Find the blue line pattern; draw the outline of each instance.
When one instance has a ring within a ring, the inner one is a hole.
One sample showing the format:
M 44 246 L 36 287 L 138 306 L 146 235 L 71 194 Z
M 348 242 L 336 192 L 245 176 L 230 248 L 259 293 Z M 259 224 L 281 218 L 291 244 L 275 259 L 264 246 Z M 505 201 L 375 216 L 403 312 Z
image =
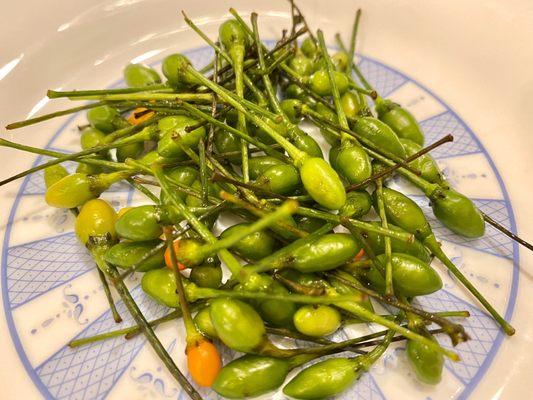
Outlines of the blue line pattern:
M 442 346 L 457 351 L 461 358 L 461 362 L 453 362 L 447 361 L 446 366 L 463 384 L 468 385 L 477 374 L 490 351 L 496 338 L 500 331 L 499 327 L 492 318 L 478 308 L 459 298 L 444 289 L 435 294 L 419 297 L 415 301 L 424 308 L 429 311 L 437 312 L 438 311 L 465 310 L 469 311 L 471 316 L 469 318 L 457 320 L 464 326 L 466 331 L 471 338 L 469 341 L 460 344 L 454 348 L 448 338 L 443 335 L 439 335 L 439 341 Z
M 377 63 L 365 58 L 363 58 L 359 65 L 358 65 L 363 75 L 377 92 L 384 98 L 408 81 L 405 77 L 398 73 L 381 64 Z
M 481 148 L 474 138 L 470 130 L 454 115 L 450 112 L 446 112 L 420 122 L 420 125 L 426 137 L 426 143 L 432 143 L 440 139 L 447 134 L 452 134 L 454 137 L 454 141 L 443 146 L 438 147 L 431 152 L 432 156 L 437 159 L 442 158 L 454 157 L 459 155 L 463 155 L 481 152 Z
M 433 214 L 426 197 L 421 196 L 410 196 L 423 210 L 437 238 L 468 247 L 505 258 L 512 259 L 513 255 L 513 243 L 511 239 L 487 223 L 485 234 L 482 238 L 473 239 L 465 238 L 454 233 L 440 223 Z M 508 213 L 508 209 L 504 200 L 473 199 L 477 207 L 505 227 L 510 229 L 510 218 Z
M 70 233 L 48 238 L 9 248 L 7 260 L 7 282 L 9 293 L 9 299 L 13 309 L 87 272 L 95 267 L 94 261 L 87 251 L 79 242 L 74 233 Z
M 146 342 L 144 335 L 137 335 L 134 339 L 126 340 L 121 336 L 72 349 L 66 346 L 47 360 L 36 369 L 37 374 L 53 396 L 57 399 L 82 400 L 87 399 L 103 399 L 118 380 Z M 122 302 L 117 302 L 117 310 L 125 321 L 119 326 L 114 321 L 110 311 L 106 312 L 88 326 L 76 339 L 93 336 L 97 334 L 132 325 L 133 320 Z M 144 294 L 139 286 L 130 292 L 148 320 L 163 316 L 167 308 L 159 305 Z

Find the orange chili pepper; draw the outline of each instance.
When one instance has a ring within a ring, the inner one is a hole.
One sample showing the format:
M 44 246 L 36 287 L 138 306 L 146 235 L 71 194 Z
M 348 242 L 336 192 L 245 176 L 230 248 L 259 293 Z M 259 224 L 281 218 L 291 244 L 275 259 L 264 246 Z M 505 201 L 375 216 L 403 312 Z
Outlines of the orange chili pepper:
M 173 266 L 172 262 L 171 255 L 169 248 L 168 247 L 165 251 L 164 260 L 165 258 L 165 263 L 168 268 L 172 270 Z M 181 240 L 177 239 L 173 241 L 174 251 L 177 252 L 179 247 L 179 243 L 180 241 Z M 179 270 L 183 270 L 187 268 L 186 266 L 178 262 L 178 266 Z
M 136 114 L 148 110 L 145 108 L 139 107 L 141 108 L 136 108 L 128 118 L 127 120 L 130 124 L 135 125 L 136 125 L 145 121 L 152 117 L 155 113 L 154 111 L 151 111 L 147 113 L 143 114 L 137 118 L 136 119 Z
M 354 261 L 358 261 L 362 259 L 365 255 L 365 253 L 364 249 L 361 249 L 354 258 Z
M 191 345 L 187 346 L 186 350 L 188 367 L 189 372 L 196 383 L 201 386 L 210 387 L 213 383 L 221 370 L 222 364 L 220 355 L 215 345 L 210 341 L 204 338 Z

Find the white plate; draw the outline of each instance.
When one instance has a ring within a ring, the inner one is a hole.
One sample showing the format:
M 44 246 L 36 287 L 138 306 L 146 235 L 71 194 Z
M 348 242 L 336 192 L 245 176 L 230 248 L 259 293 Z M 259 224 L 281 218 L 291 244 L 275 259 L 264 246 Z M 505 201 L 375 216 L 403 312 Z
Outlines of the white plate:
M 336 30 L 348 36 L 356 6 L 364 9 L 359 49 L 368 75 L 382 91 L 406 105 L 420 120 L 429 138 L 452 132 L 457 140 L 434 153 L 456 187 L 477 200 L 480 207 L 527 238 L 533 239 L 533 229 L 526 224 L 533 219 L 530 207 L 533 139 L 528 127 L 533 106 L 533 83 L 530 70 L 533 60 L 533 10 L 527 1 L 483 2 L 362 1 L 355 4 L 349 1 L 302 2 L 302 6 L 313 27 L 322 27 L 331 43 Z M 71 337 L 112 329 L 95 273 L 83 250 L 71 236 L 72 222 L 66 213 L 50 209 L 43 203 L 41 179 L 37 176 L 2 187 L 0 214 L 2 237 L 2 294 L 4 319 L 0 320 L 1 351 L 0 390 L 2 398 L 166 398 L 181 398 L 178 389 L 141 337 L 125 344 L 121 339 L 74 351 L 63 348 Z M 100 88 L 119 83 L 122 67 L 130 61 L 156 63 L 167 54 L 205 46 L 199 38 L 187 29 L 178 12 L 182 7 L 214 38 L 219 23 L 227 17 L 230 5 L 246 15 L 253 10 L 259 12 L 262 37 L 275 39 L 281 27 L 289 25 L 287 2 L 191 2 L 120 0 L 109 2 L 32 1 L 4 5 L 0 36 L 3 42 L 0 57 L 0 124 L 65 107 L 66 101 L 47 102 L 44 97 L 47 88 Z M 436 230 L 445 247 L 477 285 L 510 318 L 518 333 L 512 338 L 504 338 L 475 302 L 445 274 L 446 291 L 425 300 L 424 306 L 468 309 L 475 315 L 465 323 L 474 340 L 458 348 L 464 362 L 446 367 L 443 382 L 435 388 L 417 384 L 405 364 L 401 346 L 392 351 L 342 398 L 478 399 L 527 397 L 531 393 L 533 308 L 527 294 L 532 291 L 532 256 L 489 228 L 486 239 L 467 243 L 437 226 Z M 84 116 L 51 121 L 18 131 L 2 133 L 2 137 L 34 145 L 70 150 L 77 147 L 75 126 Z M 31 166 L 36 157 L 1 148 L 2 178 Z M 183 359 L 178 324 L 169 324 L 157 332 L 176 358 Z M 133 199 L 119 187 L 106 196 L 118 205 Z M 189 52 L 198 63 L 205 58 L 205 51 Z M 162 311 L 146 299 L 141 302 L 155 314 Z

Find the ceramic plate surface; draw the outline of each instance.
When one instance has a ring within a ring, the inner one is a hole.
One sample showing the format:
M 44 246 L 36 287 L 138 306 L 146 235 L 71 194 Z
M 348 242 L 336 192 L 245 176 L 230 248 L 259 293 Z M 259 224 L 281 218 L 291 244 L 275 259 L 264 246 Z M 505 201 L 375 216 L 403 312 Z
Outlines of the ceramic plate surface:
M 532 239 L 533 231 L 526 222 L 533 220 L 530 208 L 533 141 L 527 127 L 532 110 L 533 81 L 528 67 L 533 61 L 532 43 L 518 39 L 533 34 L 533 11 L 527 2 L 515 1 L 514 7 L 500 2 L 439 3 L 411 1 L 389 2 L 308 1 L 301 4 L 313 27 L 323 27 L 331 45 L 336 30 L 348 36 L 355 8 L 359 6 L 364 10 L 359 52 L 360 67 L 379 93 L 404 105 L 417 117 L 429 144 L 451 132 L 456 139 L 432 153 L 453 186 L 473 199 L 480 209 L 508 228 Z M 0 193 L 1 281 L 4 317 L 0 323 L 1 350 L 0 393 L 2 398 L 99 399 L 187 399 L 141 335 L 127 342 L 121 337 L 72 350 L 64 346 L 70 339 L 86 337 L 115 329 L 92 260 L 73 234 L 73 218 L 67 211 L 52 209 L 45 204 L 42 174 L 38 173 L 4 187 Z M 81 1 L 75 3 L 53 0 L 45 5 L 36 1 L 8 5 L 0 37 L 9 39 L 0 55 L 0 124 L 63 108 L 68 102 L 46 100 L 46 89 L 121 87 L 121 68 L 129 62 L 144 62 L 158 68 L 163 57 L 176 51 L 185 52 L 197 67 L 206 65 L 213 53 L 187 28 L 178 12 L 183 8 L 213 38 L 231 5 L 247 16 L 252 9 L 259 13 L 262 38 L 275 39 L 283 26 L 288 26 L 290 16 L 286 2 L 191 2 L 127 0 L 103 2 Z M 516 398 L 531 394 L 532 355 L 533 310 L 528 293 L 532 293 L 532 256 L 491 226 L 483 238 L 468 241 L 451 233 L 434 219 L 425 196 L 398 177 L 391 184 L 409 194 L 425 211 L 447 254 L 518 330 L 515 336 L 507 339 L 479 305 L 438 263 L 434 263 L 444 282 L 443 291 L 418 299 L 419 304 L 429 311 L 468 310 L 472 316 L 463 323 L 472 340 L 455 348 L 463 360 L 458 363 L 446 362 L 442 383 L 435 387 L 418 384 L 406 361 L 404 345 L 395 346 L 340 399 L 457 399 Z M 1 137 L 68 153 L 79 148 L 78 126 L 86 121 L 82 113 L 12 132 L 3 131 Z M 178 321 L 157 328 L 157 335 L 180 366 L 184 366 L 183 331 Z M 0 148 L 1 178 L 47 159 Z M 127 280 L 133 294 L 149 320 L 169 311 L 141 293 L 138 276 Z M 119 183 L 103 195 L 117 208 L 145 201 L 127 186 Z M 335 336 L 340 339 L 374 328 L 349 327 Z M 132 323 L 121 302 L 122 328 Z M 201 390 L 206 399 L 220 398 L 212 391 Z M 285 398 L 279 392 L 261 398 Z M 222 355 L 226 361 L 236 356 L 228 351 Z M 442 345 L 452 347 L 445 338 Z

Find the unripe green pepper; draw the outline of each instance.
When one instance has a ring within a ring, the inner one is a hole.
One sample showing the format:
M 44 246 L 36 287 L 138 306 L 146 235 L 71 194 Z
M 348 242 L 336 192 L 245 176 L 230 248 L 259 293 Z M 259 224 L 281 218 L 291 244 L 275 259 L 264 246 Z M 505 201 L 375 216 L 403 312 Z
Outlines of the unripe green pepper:
M 378 118 L 392 128 L 397 135 L 401 138 L 409 139 L 422 146 L 424 143 L 424 136 L 416 120 L 411 113 L 397 104 L 389 100 L 380 98 L 376 102 L 376 111 L 378 114 Z
M 249 305 L 239 300 L 228 298 L 217 298 L 211 303 L 210 312 L 212 322 L 217 334 L 221 341 L 229 347 L 235 350 L 245 352 L 251 352 L 257 349 L 265 340 L 266 331 L 263 321 L 257 312 Z
M 297 130 L 297 134 L 289 138 L 289 141 L 293 144 L 300 150 L 306 153 L 311 157 L 323 158 L 323 154 L 321 149 L 318 143 L 309 135 L 303 131 Z
M 483 216 L 472 201 L 460 193 L 450 188 L 444 188 L 431 198 L 431 204 L 434 214 L 442 224 L 452 231 L 462 236 L 469 238 L 474 238 L 483 237 L 485 230 L 485 224 Z
M 428 181 L 432 183 L 442 184 L 445 183 L 444 179 L 434 159 L 430 155 L 426 153 L 412 161 L 408 163 L 412 168 L 416 170 L 421 172 L 421 177 Z M 404 147 L 406 154 L 408 157 L 422 150 L 422 146 L 408 139 L 400 138 L 400 141 Z
M 95 175 L 103 173 L 104 169 L 102 166 L 90 164 L 79 163 L 75 171 L 77 173 L 79 173 L 89 175 Z
M 370 210 L 372 206 L 372 199 L 368 192 L 364 191 L 354 191 L 347 193 L 347 197 L 346 202 L 342 208 L 338 211 L 341 216 L 352 218 L 359 218 L 367 214 Z
M 63 166 L 59 164 L 55 164 L 44 169 L 44 176 L 45 186 L 47 189 L 55 183 L 70 174 L 68 172 Z
M 189 279 L 199 287 L 213 288 L 215 289 L 220 287 L 222 283 L 222 270 L 220 265 L 199 265 L 192 268 Z
M 275 239 L 265 231 L 258 231 L 247 236 L 242 239 L 235 245 L 229 248 L 247 259 L 254 260 L 258 260 L 265 257 L 273 252 L 276 245 Z M 245 223 L 242 223 L 231 226 L 220 234 L 220 239 L 223 239 L 234 234 L 239 231 L 245 229 L 251 224 Z
M 136 142 L 117 148 L 116 153 L 116 157 L 118 162 L 124 162 L 128 158 L 137 159 L 144 149 L 144 142 Z
M 295 56 L 290 59 L 289 64 L 290 68 L 294 70 L 298 75 L 303 76 L 307 76 L 311 74 L 313 70 L 313 62 L 309 58 L 302 54 L 300 54 Z
M 297 124 L 301 121 L 302 117 L 301 112 L 301 108 L 302 104 L 300 100 L 292 99 L 285 99 L 281 101 L 280 106 L 283 111 L 289 119 L 292 124 Z
M 136 242 L 121 242 L 108 249 L 105 255 L 106 262 L 120 268 L 130 268 L 134 265 L 136 265 L 139 272 L 145 272 L 149 270 L 163 267 L 165 264 L 164 257 L 165 247 L 161 246 L 157 252 L 147 258 L 145 257 L 163 242 L 160 240 L 150 240 L 152 241 Z
M 125 68 L 123 73 L 126 84 L 130 87 L 143 87 L 150 86 L 156 84 L 161 83 L 161 79 L 158 73 L 153 69 L 147 66 L 140 64 L 128 64 Z
M 81 209 L 76 219 L 75 226 L 75 231 L 78 238 L 82 244 L 86 245 L 91 237 L 105 237 L 108 242 L 112 242 L 116 240 L 115 223 L 117 217 L 114 209 L 106 201 L 99 199 L 94 199 L 86 202 Z
M 338 330 L 341 324 L 342 319 L 338 310 L 330 306 L 324 305 L 304 305 L 299 308 L 294 315 L 293 323 L 295 327 L 299 332 L 308 336 L 317 337 L 327 336 L 332 334 Z
M 283 389 L 283 393 L 288 396 L 297 399 L 311 400 L 328 398 L 337 394 L 341 393 L 354 383 L 360 374 L 355 361 L 344 358 L 332 358 L 319 362 L 303 370 L 294 377 Z
M 345 114 L 347 118 L 356 118 L 358 114 L 362 107 L 361 100 L 358 93 L 348 91 L 341 96 L 341 105 Z
M 154 240 L 160 237 L 163 232 L 162 226 L 168 224 L 172 224 L 172 218 L 168 208 L 151 205 L 145 205 L 132 208 L 119 218 L 116 224 L 116 230 L 119 236 L 125 239 L 136 241 Z
M 351 184 L 356 184 L 361 182 L 368 178 L 372 175 L 372 169 L 370 159 L 367 153 L 361 146 L 349 145 L 347 146 L 341 146 L 335 160 L 335 170 Z
M 396 133 L 387 125 L 378 119 L 371 117 L 358 117 L 353 123 L 352 129 L 358 134 L 368 140 L 376 147 L 403 159 L 406 159 L 406 152 Z
M 387 219 L 393 224 L 398 226 L 407 231 L 418 236 L 423 237 L 429 236 L 432 232 L 427 220 L 419 206 L 412 200 L 403 194 L 395 190 L 388 188 L 383 188 L 383 197 Z M 376 209 L 376 193 L 374 192 L 373 196 L 374 206 Z
M 317 71 L 311 75 L 309 83 L 312 91 L 321 96 L 330 96 L 332 93 L 331 84 L 326 70 L 322 69 Z M 349 80 L 347 76 L 343 73 L 338 71 L 334 71 L 334 76 L 340 95 L 344 94 L 349 88 Z
M 264 171 L 264 173 L 259 176 L 255 182 L 255 185 L 261 188 L 280 195 L 292 195 L 298 188 L 301 185 L 300 176 L 297 169 L 292 165 L 288 164 L 282 165 L 275 165 Z
M 184 55 L 180 54 L 173 54 L 168 56 L 163 60 L 162 65 L 162 71 L 164 75 L 167 79 L 169 84 L 175 88 L 182 89 L 199 83 L 196 79 L 185 72 L 187 68 L 191 65 L 190 61 Z
M 141 282 L 141 286 L 144 292 L 161 304 L 165 305 L 172 308 L 176 308 L 179 307 L 179 299 L 176 291 L 177 289 L 174 277 L 174 272 L 167 268 L 161 268 L 148 271 L 144 273 Z
M 442 288 L 442 280 L 435 270 L 430 266 L 417 258 L 407 254 L 397 253 L 392 253 L 391 262 L 392 260 L 392 274 L 394 290 L 406 297 L 422 296 L 433 293 Z M 385 286 L 384 276 L 374 267 L 364 271 L 364 277 L 378 292 L 384 292 Z M 376 257 L 385 266 L 385 255 L 383 254 Z
M 93 127 L 86 127 L 82 132 L 80 138 L 80 142 L 82 150 L 93 148 L 104 144 L 104 139 L 106 136 L 106 134 L 99 130 Z
M 241 139 L 234 135 L 230 133 L 223 131 L 216 131 L 214 135 L 214 142 L 217 152 L 221 154 L 226 153 L 241 152 Z M 232 163 L 237 165 L 241 163 L 242 159 L 241 155 L 239 153 L 227 156 L 224 157 Z
M 352 259 L 360 250 L 360 246 L 352 236 L 344 233 L 325 234 L 312 242 L 297 249 L 286 259 L 281 261 L 281 266 L 292 268 L 302 272 L 308 272 L 325 271 L 335 268 Z
M 343 206 L 346 200 L 346 193 L 342 182 L 337 174 L 326 161 L 320 158 L 311 157 L 304 160 L 300 170 L 301 179 L 305 188 L 312 198 L 323 207 L 333 210 L 337 210 Z
M 311 37 L 306 37 L 308 38 L 304 39 L 302 43 L 300 48 L 304 55 L 312 59 L 317 55 L 318 49 L 317 45 L 316 44 Z
M 291 364 L 289 360 L 281 359 L 271 357 L 252 355 L 245 355 L 230 362 L 222 368 L 212 387 L 213 390 L 225 398 L 236 399 L 240 399 L 258 396 L 276 389 L 282 385 L 291 368 Z
M 104 133 L 108 133 L 112 132 L 118 128 L 124 127 L 128 125 L 128 124 L 120 115 L 116 109 L 110 106 L 106 105 L 95 107 L 88 110 L 87 114 L 87 118 L 92 127 L 97 129 Z
M 390 238 L 391 242 L 391 250 L 395 253 L 404 253 L 415 257 L 426 263 L 431 262 L 431 257 L 429 252 L 420 241 L 416 239 L 410 243 L 393 238 Z M 360 231 L 375 254 L 383 254 L 385 251 L 385 246 L 383 236 L 376 233 L 361 229 Z M 388 225 L 388 229 L 393 231 L 404 232 L 404 230 L 390 223 Z M 380 222 L 374 221 L 372 224 L 376 226 L 381 226 Z
M 212 323 L 210 314 L 210 310 L 209 306 L 207 306 L 198 311 L 193 320 L 195 324 L 198 329 L 203 335 L 208 337 L 212 339 L 218 339 L 217 334 L 215 329 Z
M 441 381 L 444 364 L 444 359 L 443 355 L 430 348 L 425 344 L 421 344 L 419 341 L 407 340 L 406 351 L 407 357 L 415 371 L 416 374 L 419 380 L 426 384 L 435 385 Z M 435 341 L 436 341 L 431 334 L 427 333 L 425 336 L 430 338 Z
M 265 321 L 274 326 L 285 327 L 292 325 L 293 316 L 296 310 L 296 306 L 294 302 L 282 300 L 262 300 L 250 302 L 255 305 L 261 316 Z M 241 284 L 237 285 L 234 290 L 238 291 L 259 292 L 284 295 L 288 294 L 287 289 L 268 275 L 260 274 L 255 274 Z
M 299 229 L 306 232 L 311 233 L 315 231 L 324 225 L 324 221 L 322 219 L 303 216 L 296 216 L 297 224 L 298 229 Z
M 249 159 L 249 171 L 250 179 L 255 180 L 269 168 L 276 165 L 285 165 L 284 162 L 274 157 L 268 156 L 260 156 L 254 157 Z
M 185 128 L 196 125 L 199 121 L 185 115 L 178 115 L 166 117 L 158 121 L 158 125 L 161 132 L 161 139 L 159 140 L 157 149 L 159 154 L 163 157 L 172 158 L 179 160 L 185 160 L 187 156 L 181 147 L 196 149 L 201 139 L 205 137 L 206 132 L 205 127 L 202 126 L 189 132 Z
M 198 170 L 192 167 L 188 166 L 179 166 L 166 171 L 165 170 L 165 175 L 174 182 L 176 182 L 185 186 L 188 187 L 192 186 L 195 181 L 199 179 L 199 174 Z M 186 198 L 186 194 L 178 191 L 174 193 L 183 200 Z M 162 192 L 162 202 L 166 197 Z

